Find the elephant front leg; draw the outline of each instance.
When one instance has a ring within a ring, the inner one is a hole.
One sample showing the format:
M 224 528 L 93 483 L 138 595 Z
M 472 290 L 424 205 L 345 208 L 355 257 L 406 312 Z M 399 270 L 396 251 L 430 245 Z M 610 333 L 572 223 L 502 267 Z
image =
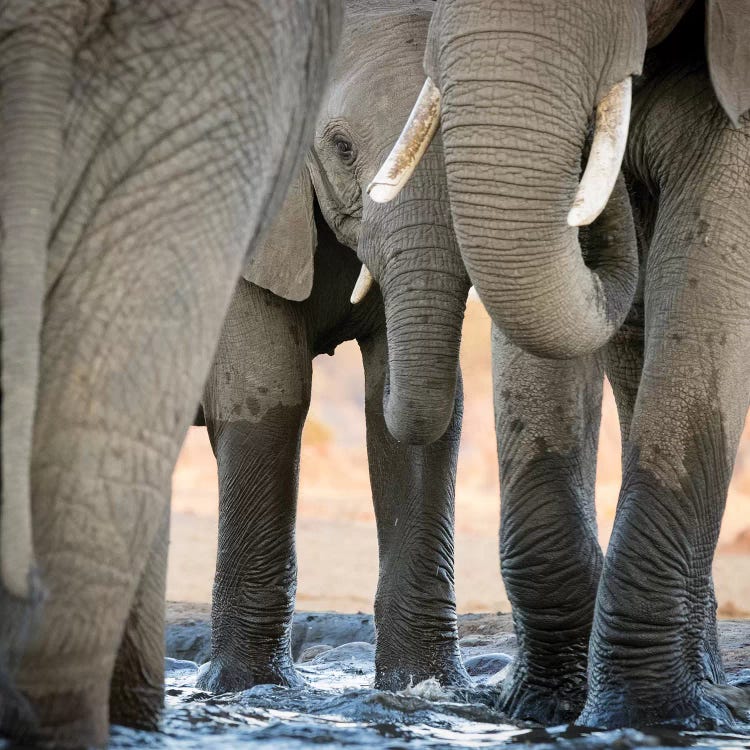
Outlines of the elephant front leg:
M 502 575 L 512 607 L 519 651 L 501 691 L 501 708 L 511 717 L 547 725 L 574 720 L 585 702 L 587 680 L 587 652 L 601 562 L 594 507 L 594 488 L 603 373 L 601 365 L 595 357 L 567 361 L 543 360 L 519 350 L 493 326 L 493 370 L 496 423 L 502 499 L 500 545 Z
M 636 726 L 670 722 L 685 726 L 732 726 L 734 714 L 731 689 L 715 686 L 725 680 L 716 633 L 716 606 L 712 581 L 712 564 L 734 460 L 748 405 L 747 383 L 750 376 L 750 301 L 747 282 L 747 192 L 737 193 L 735 206 L 721 188 L 723 182 L 715 178 L 693 191 L 685 187 L 676 195 L 663 194 L 650 251 L 645 285 L 646 319 L 644 367 L 625 451 L 623 480 L 615 523 L 602 574 L 591 641 L 590 695 L 578 723 L 604 727 Z M 713 168 L 724 159 L 720 151 L 703 160 Z M 726 130 L 728 141 L 738 136 Z
M 294 667 L 291 654 L 291 630 L 296 588 L 295 526 L 298 448 L 298 436 L 304 416 L 299 409 L 280 415 L 280 424 L 271 417 L 258 423 L 230 423 L 220 428 L 214 437 L 220 473 L 220 514 L 217 561 L 212 600 L 212 640 L 211 661 L 200 668 L 197 687 L 219 693 L 243 690 L 258 684 L 275 684 L 296 687 L 303 683 Z
M 361 343 L 365 367 L 367 442 L 371 484 L 377 521 L 380 565 L 375 607 L 376 641 L 376 688 L 398 690 L 432 677 L 447 686 L 466 686 L 470 681 L 462 663 L 458 643 L 454 582 L 454 512 L 455 478 L 462 408 L 460 377 L 453 418 L 446 433 L 436 442 L 426 446 L 410 446 L 396 441 L 387 430 L 383 414 L 383 382 L 387 367 L 386 338 L 377 335 Z
M 121 436 L 90 428 L 71 428 L 69 420 L 61 420 L 59 429 L 53 429 L 38 440 L 41 455 L 34 465 L 35 535 L 47 598 L 21 663 L 17 684 L 31 707 L 35 724 L 25 727 L 3 725 L 2 732 L 24 744 L 60 747 L 106 746 L 109 727 L 108 698 L 117 653 L 146 560 L 164 519 L 172 461 L 158 450 Z M 163 625 L 156 616 L 142 623 L 144 631 L 149 627 L 156 658 L 163 663 Z M 154 725 L 162 699 L 163 683 L 152 673 L 149 715 Z M 161 479 L 137 483 L 130 473 L 132 465 Z M 60 457 L 59 464 L 46 459 L 52 454 Z
M 215 692 L 240 691 L 261 683 L 300 687 L 303 682 L 294 667 L 291 652 L 291 632 L 296 586 L 295 528 L 300 439 L 310 399 L 311 361 L 299 307 L 241 280 L 231 304 L 202 405 L 218 465 L 220 495 L 218 549 L 212 604 L 212 660 L 200 669 L 197 686 Z
M 116 660 L 110 688 L 110 723 L 153 731 L 157 729 L 164 702 L 164 634 L 167 564 L 169 540 L 169 507 L 167 507 L 162 525 L 157 534 L 131 608 Z
M 728 446 L 724 418 L 707 402 L 694 412 L 695 404 L 689 406 L 691 415 L 679 426 L 661 408 L 681 408 L 660 387 L 655 394 L 646 379 L 642 385 L 632 432 L 614 529 L 604 564 L 591 643 L 591 683 L 587 704 L 578 722 L 588 726 L 614 727 L 648 725 L 670 722 L 691 727 L 729 727 L 733 724 L 732 711 L 721 692 L 711 686 L 725 682 L 716 629 L 716 607 L 711 570 L 736 444 Z M 644 418 L 662 425 L 652 440 L 641 433 Z M 683 429 L 696 430 L 691 438 Z M 692 396 L 672 394 L 680 399 Z

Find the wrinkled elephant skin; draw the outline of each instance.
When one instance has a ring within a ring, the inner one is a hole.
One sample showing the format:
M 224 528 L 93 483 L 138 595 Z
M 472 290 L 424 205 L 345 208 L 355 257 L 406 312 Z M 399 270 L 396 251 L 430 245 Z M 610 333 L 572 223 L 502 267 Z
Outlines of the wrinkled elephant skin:
M 750 33 L 748 0 L 654 0 L 543 2 L 441 0 L 433 17 L 424 68 L 441 91 L 441 128 L 454 225 L 469 275 L 493 318 L 495 400 L 502 489 L 501 565 L 519 636 L 519 654 L 500 700 L 513 717 L 551 723 L 575 720 L 587 725 L 614 727 L 673 722 L 688 726 L 732 726 L 717 648 L 711 566 L 732 467 L 747 407 L 750 358 L 750 285 L 745 270 L 750 260 L 750 125 L 746 113 L 750 105 Z M 564 223 L 579 179 L 592 114 L 610 86 L 640 72 L 634 81 L 630 135 L 623 165 L 629 196 L 620 180 L 601 219 L 576 235 Z M 623 437 L 623 483 L 611 541 L 604 559 L 596 541 L 593 488 L 603 369 L 615 388 Z M 631 263 L 636 238 L 640 269 L 636 286 Z M 616 325 L 600 312 L 617 309 Z
M 2 593 L 0 597 L 0 734 L 22 742 L 74 747 L 106 745 L 110 720 L 155 727 L 163 698 L 163 606 L 171 471 L 206 378 L 226 310 L 248 250 L 280 204 L 305 152 L 341 21 L 337 2 L 182 0 L 106 2 L 9 0 L 0 8 L 0 108 L 3 161 L 0 207 L 2 249 L 3 403 Z M 26 590 L 31 546 L 25 530 L 33 531 L 35 563 L 44 598 L 29 627 L 30 593 Z M 33 450 L 18 456 L 33 428 Z

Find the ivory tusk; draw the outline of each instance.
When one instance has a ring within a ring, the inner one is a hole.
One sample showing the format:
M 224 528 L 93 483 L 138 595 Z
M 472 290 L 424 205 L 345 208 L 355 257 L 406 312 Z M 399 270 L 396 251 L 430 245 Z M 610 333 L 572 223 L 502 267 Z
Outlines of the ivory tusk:
M 429 76 L 425 82 L 407 122 L 391 152 L 367 188 L 367 192 L 374 202 L 383 203 L 393 200 L 405 185 L 424 154 L 439 124 L 440 112 L 440 92 Z
M 369 270 L 366 265 L 362 264 L 361 270 L 350 298 L 351 304 L 357 304 L 363 300 L 372 286 L 374 280 Z
M 613 87 L 597 107 L 595 131 L 589 158 L 574 201 L 567 218 L 568 225 L 577 227 L 591 224 L 603 211 L 610 197 L 619 173 L 627 142 L 632 95 L 632 79 L 628 77 Z

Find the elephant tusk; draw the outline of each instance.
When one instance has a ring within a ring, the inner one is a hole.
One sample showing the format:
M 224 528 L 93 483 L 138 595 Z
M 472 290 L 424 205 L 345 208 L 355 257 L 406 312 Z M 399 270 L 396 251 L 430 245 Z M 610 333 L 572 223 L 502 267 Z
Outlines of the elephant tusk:
M 440 92 L 429 76 L 425 82 L 407 122 L 391 152 L 367 188 L 368 195 L 377 203 L 385 203 L 394 199 L 405 185 L 424 154 L 438 126 L 440 117 Z
M 374 280 L 369 270 L 366 265 L 362 264 L 361 270 L 350 298 L 351 304 L 357 304 L 363 300 L 372 286 Z
M 606 206 L 613 189 L 619 173 L 627 142 L 632 95 L 632 79 L 628 77 L 613 87 L 597 107 L 595 131 L 589 158 L 574 201 L 567 218 L 568 225 L 574 227 L 589 225 L 599 216 Z

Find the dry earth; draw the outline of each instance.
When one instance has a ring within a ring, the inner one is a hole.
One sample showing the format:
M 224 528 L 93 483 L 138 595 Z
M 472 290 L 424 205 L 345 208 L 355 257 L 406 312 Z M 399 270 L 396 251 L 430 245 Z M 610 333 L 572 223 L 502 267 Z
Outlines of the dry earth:
M 363 384 L 359 354 L 355 343 L 340 346 L 334 358 L 320 357 L 314 363 L 313 401 L 304 435 L 298 517 L 299 584 L 297 602 L 299 609 L 345 612 L 371 611 L 377 576 L 377 550 L 364 447 Z M 499 501 L 489 358 L 489 321 L 479 302 L 468 303 L 462 355 L 466 400 L 457 494 L 456 585 L 460 612 L 506 612 L 510 609 L 499 574 L 497 544 Z M 173 477 L 173 513 L 167 598 L 195 602 L 209 602 L 215 561 L 218 500 L 215 463 L 204 428 L 191 428 Z M 722 617 L 750 617 L 750 432 L 747 428 L 740 447 L 715 564 L 717 596 Z M 607 386 L 605 390 L 596 492 L 601 542 L 606 546 L 614 516 L 620 477 L 620 441 L 613 399 Z

